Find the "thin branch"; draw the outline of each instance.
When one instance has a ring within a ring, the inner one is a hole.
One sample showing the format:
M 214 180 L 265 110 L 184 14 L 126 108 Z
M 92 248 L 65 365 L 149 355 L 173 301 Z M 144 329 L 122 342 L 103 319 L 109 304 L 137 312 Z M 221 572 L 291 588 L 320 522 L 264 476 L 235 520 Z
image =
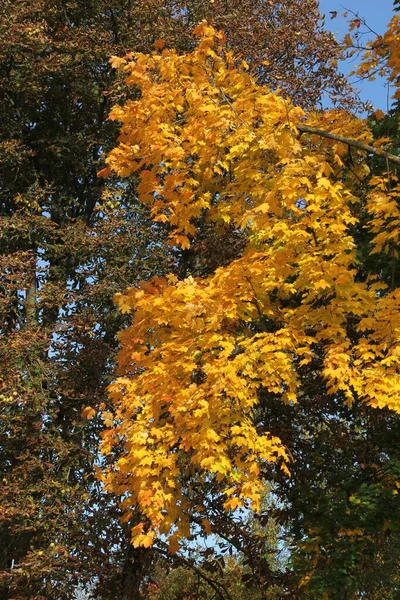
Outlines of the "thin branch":
M 400 165 L 400 157 L 394 155 L 383 150 L 374 147 L 357 140 L 338 135 L 303 124 L 297 124 L 296 126 L 299 131 L 303 133 L 307 133 L 316 135 L 337 141 L 359 149 L 390 161 Z M 250 127 L 237 112 L 231 101 L 222 88 L 219 89 L 224 99 L 231 108 L 235 115 L 246 128 L 250 129 Z
M 332 133 L 302 124 L 297 124 L 296 126 L 299 131 L 303 133 L 307 133 L 316 135 L 337 141 L 359 149 L 385 159 L 396 164 L 400 165 L 400 157 L 394 155 L 383 150 L 381 150 L 357 140 Z
M 378 38 L 382 38 L 382 36 L 370 27 L 367 22 L 365 18 L 361 17 L 360 17 L 358 11 L 357 13 L 352 10 L 341 4 L 341 8 L 350 13 L 355 17 L 360 20 L 361 23 L 372 33 Z
M 222 87 L 219 88 L 223 98 L 231 108 L 235 115 L 247 129 L 250 129 L 249 125 L 243 119 L 239 114 L 235 108 L 232 102 L 228 96 L 226 94 Z
M 229 600 L 233 600 L 232 597 L 224 585 L 220 582 L 216 582 L 206 575 L 205 575 L 203 571 L 181 555 L 175 556 L 174 555 L 170 556 L 160 548 L 155 547 L 154 549 L 159 553 L 165 557 L 169 558 L 178 563 L 184 564 L 191 569 L 212 588 L 221 599 L 221 600 L 225 600 L 225 597 L 219 588 L 220 586 L 224 591 Z
M 36 321 L 36 310 L 37 296 L 36 298 L 37 292 L 37 285 L 36 272 L 32 277 L 30 285 L 26 292 L 25 304 L 26 314 L 26 320 L 28 325 Z

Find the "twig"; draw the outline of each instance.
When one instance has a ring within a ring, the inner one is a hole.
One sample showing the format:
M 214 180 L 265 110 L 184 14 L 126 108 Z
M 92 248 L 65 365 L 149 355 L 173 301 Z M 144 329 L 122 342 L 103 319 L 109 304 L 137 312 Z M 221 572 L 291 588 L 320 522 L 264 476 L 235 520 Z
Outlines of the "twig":
M 360 16 L 358 12 L 357 13 L 352 10 L 341 4 L 341 8 L 350 13 L 355 17 L 360 20 L 361 23 L 372 33 L 378 38 L 382 38 L 382 36 L 371 28 L 368 24 L 365 18 L 361 17 Z

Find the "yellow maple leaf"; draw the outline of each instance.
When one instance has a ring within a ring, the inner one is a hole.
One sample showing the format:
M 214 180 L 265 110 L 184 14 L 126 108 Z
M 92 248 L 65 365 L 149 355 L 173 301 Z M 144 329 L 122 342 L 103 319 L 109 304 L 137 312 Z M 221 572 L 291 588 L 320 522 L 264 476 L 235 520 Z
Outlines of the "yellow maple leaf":
M 93 418 L 96 414 L 96 410 L 92 407 L 88 406 L 82 410 L 81 415 L 82 418 L 85 418 L 89 420 Z

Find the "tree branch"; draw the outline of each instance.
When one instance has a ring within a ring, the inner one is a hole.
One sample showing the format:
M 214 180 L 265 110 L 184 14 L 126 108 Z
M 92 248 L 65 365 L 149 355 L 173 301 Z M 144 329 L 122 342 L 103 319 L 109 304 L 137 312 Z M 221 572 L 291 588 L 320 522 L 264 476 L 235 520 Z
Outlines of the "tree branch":
M 344 143 L 348 145 L 383 158 L 400 165 L 400 157 L 396 156 L 385 151 L 381 150 L 357 140 L 356 140 L 335 134 L 306 125 L 300 124 L 295 125 L 299 131 L 303 133 L 307 133 L 316 135 Z
M 192 570 L 212 588 L 221 599 L 221 600 L 225 600 L 225 597 L 221 591 L 220 586 L 224 591 L 229 600 L 233 600 L 232 597 L 226 588 L 221 582 L 217 582 L 212 579 L 205 574 L 201 568 L 195 566 L 192 562 L 181 555 L 174 555 L 170 556 L 160 548 L 154 547 L 155 550 L 166 558 L 172 559 L 176 563 L 185 565 Z
M 26 318 L 27 324 L 33 324 L 36 320 L 36 304 L 37 300 L 36 296 L 37 292 L 37 288 L 36 273 L 32 277 L 31 283 L 29 287 L 26 292 L 25 304 L 26 314 Z

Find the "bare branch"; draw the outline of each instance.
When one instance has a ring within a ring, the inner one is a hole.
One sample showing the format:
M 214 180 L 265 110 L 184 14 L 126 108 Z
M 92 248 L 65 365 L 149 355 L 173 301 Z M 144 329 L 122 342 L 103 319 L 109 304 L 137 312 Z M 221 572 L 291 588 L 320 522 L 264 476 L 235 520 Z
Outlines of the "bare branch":
M 300 124 L 295 125 L 299 131 L 303 133 L 307 133 L 316 135 L 337 141 L 359 149 L 382 158 L 384 158 L 393 163 L 400 165 L 400 157 L 396 156 L 385 151 L 374 147 L 357 140 L 335 134 L 306 125 Z

